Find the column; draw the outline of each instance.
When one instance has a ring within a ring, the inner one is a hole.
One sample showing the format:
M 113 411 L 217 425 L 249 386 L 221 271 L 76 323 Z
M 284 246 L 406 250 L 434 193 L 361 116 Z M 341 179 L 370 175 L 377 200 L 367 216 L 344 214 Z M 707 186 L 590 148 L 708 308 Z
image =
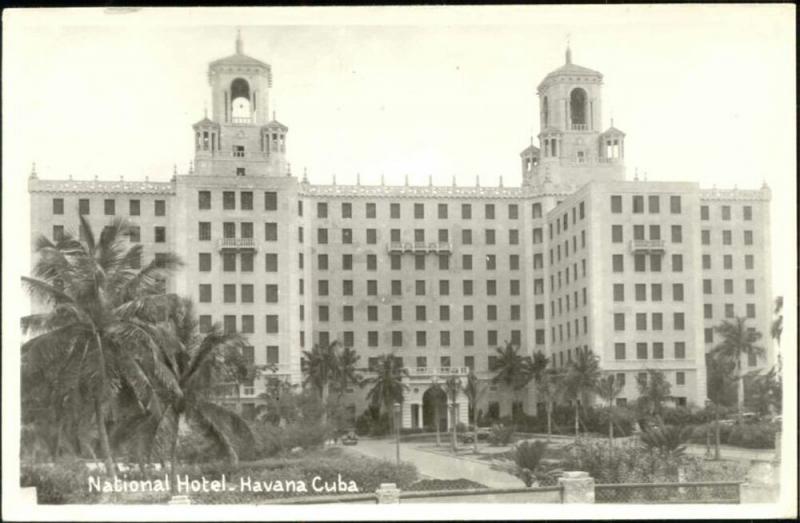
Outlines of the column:
M 595 503 L 594 479 L 589 476 L 587 472 L 577 471 L 567 471 L 559 478 L 558 482 L 562 489 L 562 503 L 566 504 L 569 503 Z
M 411 403 L 405 402 L 401 404 L 401 428 L 411 428 Z

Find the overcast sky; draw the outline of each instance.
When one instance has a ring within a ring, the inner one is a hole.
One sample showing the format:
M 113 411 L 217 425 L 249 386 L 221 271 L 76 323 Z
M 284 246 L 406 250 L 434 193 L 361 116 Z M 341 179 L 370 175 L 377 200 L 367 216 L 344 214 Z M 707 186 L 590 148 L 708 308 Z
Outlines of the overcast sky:
M 782 232 L 795 223 L 795 67 L 793 10 L 786 6 L 547 7 L 492 9 L 270 9 L 134 10 L 110 13 L 99 10 L 4 12 L 4 182 L 24 182 L 34 160 L 41 178 L 132 179 L 169 180 L 175 163 L 183 174 L 193 154 L 191 124 L 200 119 L 209 97 L 207 62 L 233 53 L 237 25 L 242 29 L 245 53 L 272 64 L 274 84 L 270 99 L 279 121 L 288 125 L 287 154 L 296 175 L 307 167 L 311 183 L 353 183 L 358 172 L 363 183 L 378 183 L 383 172 L 388 183 L 400 184 L 407 173 L 413 183 L 449 184 L 453 175 L 461 185 L 496 184 L 501 174 L 506 186 L 520 184 L 519 153 L 539 131 L 536 86 L 547 73 L 563 64 L 568 34 L 575 63 L 603 72 L 603 120 L 625 131 L 628 178 L 637 168 L 651 180 L 699 181 L 704 186 L 759 188 L 765 179 L 774 191 L 773 229 Z M 776 290 L 793 274 L 793 258 L 774 253 Z

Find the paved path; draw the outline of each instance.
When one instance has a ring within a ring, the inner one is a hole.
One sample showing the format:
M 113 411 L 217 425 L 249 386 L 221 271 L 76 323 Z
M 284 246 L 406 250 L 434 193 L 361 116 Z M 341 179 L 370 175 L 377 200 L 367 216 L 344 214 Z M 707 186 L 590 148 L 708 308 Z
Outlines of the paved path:
M 775 451 L 771 449 L 749 449 L 724 445 L 720 445 L 720 457 L 724 460 L 732 460 L 748 462 L 755 459 L 764 460 L 772 460 L 775 455 Z M 706 452 L 706 445 L 690 444 L 687 447 L 687 453 L 698 456 L 705 456 Z M 711 451 L 713 456 L 714 448 L 712 444 Z
M 441 455 L 428 451 L 418 449 L 415 443 L 401 442 L 400 459 L 414 464 L 422 476 L 435 479 L 467 479 L 494 488 L 520 488 L 525 486 L 521 480 L 509 474 L 490 469 L 488 462 L 483 463 L 476 461 Z M 347 448 L 365 455 L 394 461 L 396 454 L 395 442 L 391 440 L 360 439 L 357 445 Z

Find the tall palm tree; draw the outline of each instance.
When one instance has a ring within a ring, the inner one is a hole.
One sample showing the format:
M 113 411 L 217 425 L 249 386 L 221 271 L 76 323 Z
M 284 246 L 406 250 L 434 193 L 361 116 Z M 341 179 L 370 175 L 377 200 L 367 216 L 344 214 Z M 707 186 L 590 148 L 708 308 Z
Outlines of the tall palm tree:
M 637 376 L 637 385 L 639 396 L 637 399 L 637 403 L 641 410 L 651 417 L 656 419 L 659 425 L 664 426 L 662 416 L 663 406 L 665 402 L 671 400 L 671 385 L 662 372 L 657 370 L 648 369 L 646 373 L 642 373 Z
M 340 343 L 336 340 L 326 345 L 324 344 L 314 344 L 311 351 L 303 351 L 302 366 L 302 371 L 304 375 L 304 385 L 310 385 L 319 392 L 323 407 L 322 421 L 323 425 L 327 423 L 327 413 L 328 401 L 331 384 L 336 380 L 339 373 L 339 357 L 336 351 Z
M 553 368 L 546 368 L 540 375 L 535 383 L 537 395 L 544 402 L 547 420 L 547 441 L 550 441 L 552 433 L 552 418 L 553 406 L 563 392 L 564 386 L 564 374 Z
M 458 394 L 461 389 L 461 383 L 458 377 L 454 376 L 450 376 L 446 381 L 444 387 L 451 406 L 451 449 L 454 454 L 457 449 L 457 426 L 458 414 L 456 410 L 456 401 Z
M 477 434 L 477 414 L 478 410 L 477 403 L 486 391 L 486 388 L 482 386 L 481 380 L 480 380 L 471 369 L 465 384 L 463 390 L 469 401 L 472 411 L 473 437 L 473 452 L 477 455 L 477 443 L 478 439 Z
M 393 407 L 394 403 L 403 403 L 404 393 L 408 387 L 402 379 L 409 376 L 407 369 L 403 368 L 393 354 L 380 355 L 374 369 L 376 374 L 365 379 L 363 384 L 371 386 L 366 397 L 373 405 L 379 408 L 383 407 L 388 415 L 390 426 L 390 430 L 394 430 Z
M 761 333 L 753 329 L 748 328 L 746 324 L 746 318 L 737 317 L 730 321 L 726 321 L 715 327 L 715 331 L 722 336 L 722 341 L 712 350 L 712 354 L 719 359 L 735 362 L 735 379 L 738 383 L 737 403 L 740 419 L 744 400 L 744 387 L 742 367 L 742 355 L 751 358 L 763 358 L 766 353 L 764 348 L 756 344 L 762 337 Z
M 496 352 L 497 360 L 495 368 L 496 373 L 492 380 L 493 384 L 502 383 L 506 388 L 512 392 L 512 401 L 516 402 L 517 396 L 517 391 L 524 387 L 531 379 L 531 363 L 530 358 L 519 353 L 520 348 L 507 341 L 504 347 L 497 347 Z
M 107 419 L 110 408 L 123 389 L 129 391 L 142 411 L 158 407 L 159 398 L 155 391 L 159 386 L 180 393 L 174 372 L 175 361 L 156 325 L 177 298 L 164 292 L 164 279 L 182 263 L 176 256 L 169 253 L 139 269 L 143 246 L 127 243 L 130 227 L 124 219 L 114 219 L 97 237 L 84 216 L 80 216 L 81 242 L 68 234 L 55 243 L 43 236 L 37 239 L 35 248 L 37 256 L 32 278 L 23 277 L 22 281 L 33 299 L 48 306 L 49 311 L 22 317 L 23 332 L 35 335 L 22 345 L 22 373 L 32 372 L 54 363 L 59 364 L 59 376 L 54 401 L 73 407 L 85 400 L 93 404 L 95 422 L 101 451 L 108 473 L 116 475 L 108 436 Z
M 576 439 L 579 435 L 579 409 L 581 404 L 590 404 L 592 395 L 596 392 L 597 384 L 601 376 L 598 359 L 596 355 L 591 351 L 587 350 L 580 350 L 568 366 L 564 381 L 564 391 L 569 399 L 573 400 L 575 408 L 575 433 Z
M 782 313 L 783 305 L 783 296 L 777 296 L 775 299 L 774 312 L 773 310 L 774 319 L 771 325 L 771 335 L 778 345 L 779 347 L 783 328 L 783 317 Z
M 610 373 L 600 379 L 597 386 L 597 393 L 600 398 L 607 402 L 609 417 L 609 444 L 613 446 L 614 404 L 614 400 L 623 391 L 623 383 L 615 379 L 615 375 Z
M 350 347 L 343 347 L 337 356 L 338 361 L 336 365 L 335 386 L 337 393 L 340 399 L 350 385 L 361 386 L 363 381 L 363 377 L 358 371 L 359 369 L 358 364 L 360 357 L 356 351 Z
M 171 474 L 176 474 L 177 449 L 180 437 L 180 426 L 186 425 L 196 429 L 226 455 L 231 462 L 237 463 L 240 449 L 254 446 L 254 437 L 248 424 L 234 411 L 219 405 L 216 393 L 220 385 L 232 382 L 240 383 L 251 376 L 253 370 L 245 361 L 241 352 L 247 341 L 237 333 L 225 332 L 220 324 L 214 324 L 209 332 L 200 335 L 192 304 L 189 299 L 183 299 L 172 312 L 166 326 L 174 349 L 175 377 L 179 384 L 179 394 L 163 388 L 160 393 L 164 399 L 161 409 L 131 416 L 119 426 L 115 434 L 115 442 L 135 442 L 152 454 L 169 457 Z

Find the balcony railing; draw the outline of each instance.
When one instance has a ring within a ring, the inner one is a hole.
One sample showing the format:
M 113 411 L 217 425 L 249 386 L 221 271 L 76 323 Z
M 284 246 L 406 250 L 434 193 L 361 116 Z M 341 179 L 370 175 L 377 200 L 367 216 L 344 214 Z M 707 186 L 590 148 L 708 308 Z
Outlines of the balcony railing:
M 438 368 L 420 367 L 414 367 L 406 369 L 411 377 L 429 376 L 465 376 L 469 374 L 470 369 L 467 367 L 442 367 Z
M 586 124 L 578 124 L 574 123 L 572 124 L 571 125 L 571 130 L 576 131 L 584 131 L 588 130 L 588 125 Z
M 248 124 L 252 123 L 252 118 L 250 117 L 232 117 L 230 121 L 234 124 Z
M 665 249 L 665 244 L 664 240 L 632 240 L 630 243 L 631 252 L 636 253 L 646 252 L 655 253 L 663 253 Z
M 452 250 L 452 244 L 445 242 L 391 242 L 387 247 L 388 252 L 401 253 L 407 252 L 418 253 L 437 253 L 450 254 Z
M 256 250 L 256 244 L 254 238 L 224 238 L 218 240 L 218 250 L 224 250 L 228 251 L 233 250 Z

